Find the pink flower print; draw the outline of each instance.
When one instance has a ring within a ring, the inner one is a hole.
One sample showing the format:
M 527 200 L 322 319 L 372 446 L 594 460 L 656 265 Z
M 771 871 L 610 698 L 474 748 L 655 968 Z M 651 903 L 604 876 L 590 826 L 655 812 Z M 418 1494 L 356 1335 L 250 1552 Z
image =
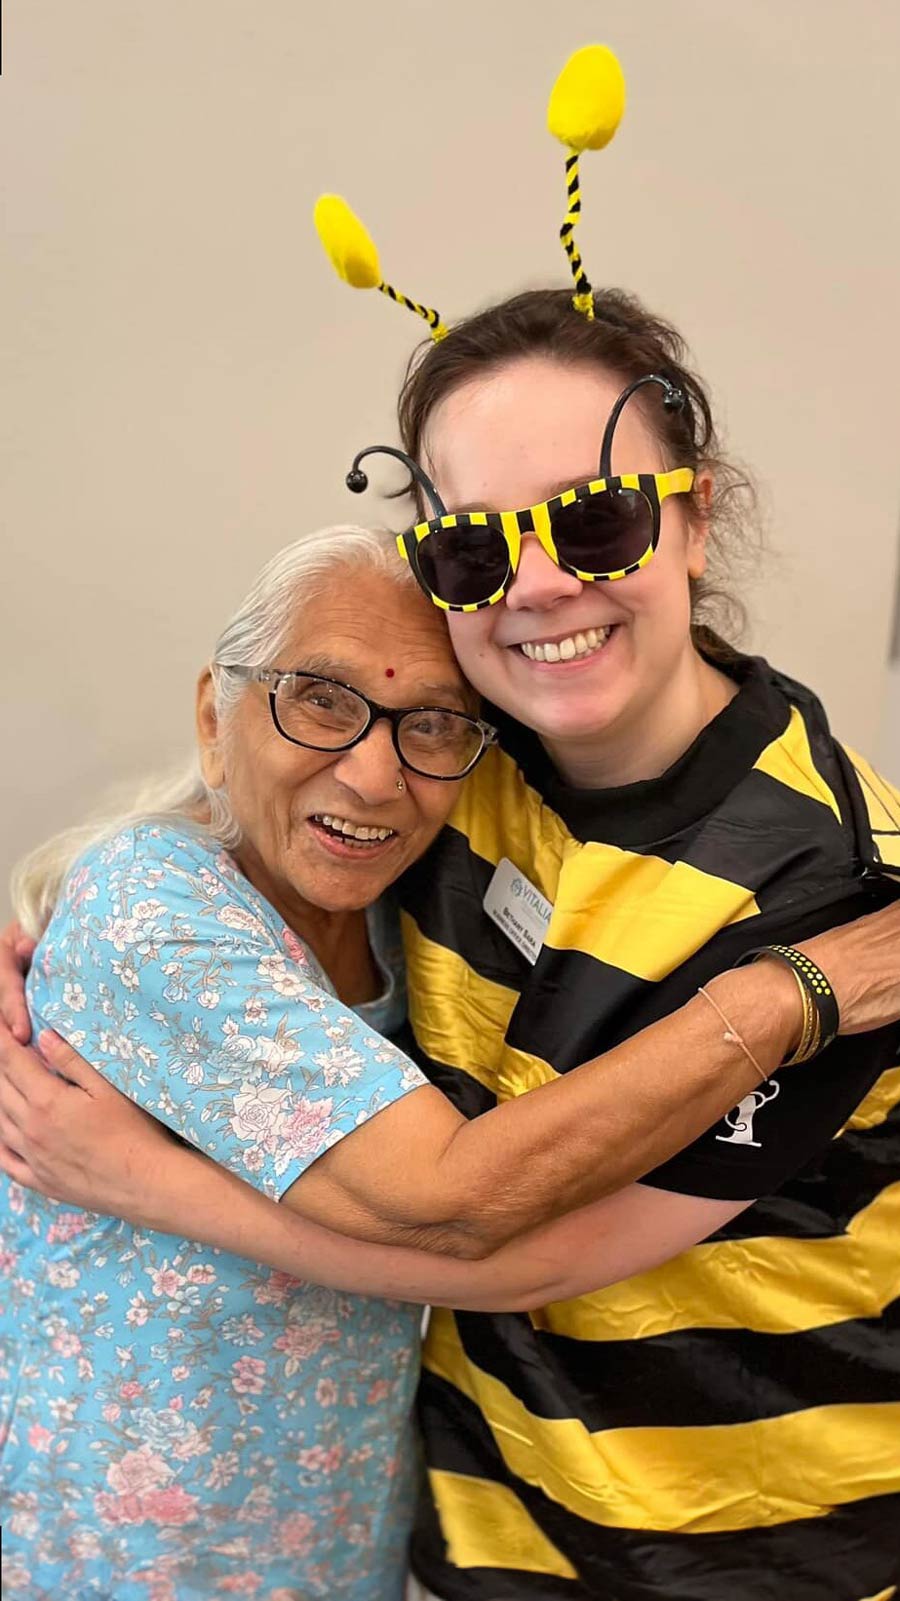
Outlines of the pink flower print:
M 182 1411 L 184 1403 L 182 1394 L 178 1394 L 170 1398 L 168 1405 L 169 1410 L 176 1412 Z
M 213 1458 L 208 1475 L 205 1481 L 205 1487 L 216 1490 L 225 1488 L 231 1483 L 239 1469 L 239 1458 L 237 1452 L 229 1451 L 217 1455 Z
M 284 1143 L 293 1157 L 300 1159 L 319 1156 L 322 1152 L 329 1130 L 333 1112 L 333 1101 L 331 1097 L 313 1101 L 301 1095 L 296 1101 L 294 1111 L 284 1120 L 281 1132 Z
M 266 1371 L 266 1363 L 259 1359 L 245 1356 L 232 1363 L 232 1386 L 237 1393 L 258 1394 L 262 1393 L 265 1387 L 264 1378 Z
M 136 1494 L 111 1495 L 107 1492 L 98 1492 L 94 1497 L 94 1509 L 103 1523 L 115 1526 L 126 1524 L 138 1524 L 146 1520 L 141 1498 Z
M 127 1400 L 131 1400 L 141 1396 L 144 1392 L 144 1385 L 140 1382 L 136 1380 L 126 1380 L 121 1383 L 119 1387 L 119 1393 L 121 1398 Z
M 88 1228 L 88 1218 L 86 1213 L 57 1212 L 55 1219 L 48 1229 L 47 1244 L 65 1243 L 81 1235 Z
M 334 1381 L 330 1379 L 322 1379 L 317 1383 L 315 1394 L 317 1403 L 324 1407 L 335 1405 L 338 1399 L 338 1389 Z
M 298 1370 L 300 1363 L 315 1355 L 324 1344 L 333 1343 L 340 1337 L 336 1329 L 329 1329 L 325 1324 L 318 1322 L 302 1323 L 298 1321 L 290 1323 L 284 1333 L 275 1339 L 274 1347 L 286 1354 L 285 1372 L 286 1376 L 291 1376 Z
M 102 1415 L 105 1421 L 110 1422 L 114 1422 L 118 1420 L 121 1415 L 121 1407 L 116 1403 L 106 1403 L 102 1410 Z
M 27 1438 L 29 1445 L 34 1451 L 48 1453 L 54 1437 L 52 1432 L 36 1422 L 29 1429 Z
M 150 1275 L 154 1294 L 163 1297 L 173 1297 L 185 1281 L 183 1276 L 165 1262 L 162 1267 L 153 1271 Z
M 300 1467 L 309 1471 L 324 1474 L 334 1473 L 339 1467 L 343 1459 L 344 1454 L 342 1445 L 337 1444 L 327 1449 L 318 1445 L 299 1452 L 297 1456 L 297 1462 Z
M 72 1556 L 77 1560 L 91 1560 L 101 1555 L 102 1547 L 99 1537 L 95 1532 L 88 1530 L 82 1530 L 74 1533 L 69 1537 L 68 1545 Z
M 170 1485 L 163 1489 L 151 1490 L 142 1497 L 142 1506 L 145 1517 L 154 1523 L 172 1526 L 180 1526 L 193 1521 L 197 1518 L 198 1497 L 187 1493 L 181 1485 Z
M 172 1470 L 163 1459 L 145 1444 L 137 1449 L 125 1453 L 118 1461 L 113 1461 L 107 1471 L 107 1481 L 114 1490 L 121 1494 L 141 1495 L 167 1485 L 173 1476 Z
M 150 1305 L 142 1291 L 138 1292 L 131 1300 L 126 1315 L 126 1322 L 133 1327 L 143 1326 L 148 1320 L 150 1313 Z
M 258 1573 L 252 1571 L 248 1571 L 242 1574 L 236 1574 L 218 1580 L 218 1588 L 221 1593 L 244 1595 L 256 1595 L 263 1577 Z
M 258 1286 L 254 1293 L 254 1299 L 259 1304 L 283 1305 L 300 1286 L 299 1281 L 281 1270 L 272 1270 L 263 1283 Z
M 196 1284 L 209 1284 L 214 1282 L 217 1276 L 214 1268 L 209 1264 L 193 1264 L 188 1269 L 186 1277 L 189 1283 Z
M 172 1369 L 172 1377 L 175 1382 L 182 1382 L 190 1376 L 191 1369 L 184 1364 L 180 1364 Z
M 244 1023 L 249 1024 L 266 1024 L 268 1017 L 268 1010 L 260 996 L 249 996 L 245 1003 L 244 1010 Z
M 77 1356 L 82 1348 L 82 1343 L 79 1337 L 67 1329 L 63 1329 L 52 1339 L 52 1348 L 64 1357 Z
M 17 1265 L 18 1257 L 14 1251 L 3 1247 L 0 1251 L 0 1273 L 7 1275 L 11 1274 Z
M 250 1172 L 257 1172 L 261 1170 L 264 1160 L 264 1155 L 262 1150 L 258 1147 L 253 1147 L 246 1152 L 243 1161 L 245 1169 Z
M 391 1386 L 389 1381 L 384 1378 L 380 1378 L 373 1383 L 366 1396 L 366 1403 L 370 1405 L 376 1405 L 387 1399 L 391 1392 Z
M 311 1548 L 315 1527 L 314 1518 L 303 1512 L 296 1512 L 289 1515 L 282 1523 L 277 1533 L 277 1543 L 281 1555 L 291 1557 L 305 1557 Z
M 293 961 L 302 968 L 308 969 L 310 964 L 308 953 L 304 945 L 293 931 L 285 927 L 282 935 L 285 948 Z

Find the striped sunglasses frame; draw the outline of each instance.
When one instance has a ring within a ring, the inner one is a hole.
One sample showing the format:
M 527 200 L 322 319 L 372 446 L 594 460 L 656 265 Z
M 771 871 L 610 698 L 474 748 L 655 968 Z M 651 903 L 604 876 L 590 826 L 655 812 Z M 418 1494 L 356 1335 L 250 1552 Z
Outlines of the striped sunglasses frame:
M 397 537 L 397 548 L 402 558 L 409 564 L 419 584 L 435 605 L 447 612 L 471 613 L 498 603 L 505 595 L 518 569 L 523 536 L 533 533 L 549 558 L 559 567 L 585 582 L 618 580 L 639 571 L 651 560 L 659 541 L 662 503 L 671 495 L 689 493 L 694 481 L 694 471 L 688 467 L 657 474 L 627 474 L 598 479 L 566 490 L 548 500 L 518 511 L 450 513 L 421 522 Z M 566 561 L 560 554 L 553 532 L 553 516 L 565 507 L 622 490 L 638 491 L 649 505 L 651 537 L 641 556 L 625 567 L 607 571 L 589 572 Z M 500 533 L 508 550 L 508 570 L 502 583 L 489 596 L 471 603 L 451 603 L 437 593 L 422 573 L 419 557 L 422 543 L 442 530 L 488 527 Z

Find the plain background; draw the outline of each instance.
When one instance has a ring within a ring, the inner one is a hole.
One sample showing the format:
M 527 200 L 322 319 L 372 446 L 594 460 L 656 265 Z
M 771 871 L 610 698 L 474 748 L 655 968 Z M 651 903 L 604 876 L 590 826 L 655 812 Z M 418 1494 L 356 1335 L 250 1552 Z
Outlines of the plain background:
M 377 295 L 354 294 L 332 278 L 310 224 L 311 205 L 321 188 L 346 193 L 376 235 L 386 276 L 451 319 L 526 284 L 568 282 L 557 235 L 563 208 L 562 152 L 544 132 L 545 99 L 560 64 L 578 44 L 601 38 L 621 54 L 630 91 L 626 120 L 608 152 L 584 158 L 582 247 L 593 281 L 627 285 L 682 327 L 714 392 L 731 447 L 754 468 L 764 490 L 775 549 L 752 596 L 752 643 L 823 694 L 838 732 L 900 774 L 900 716 L 886 695 L 900 500 L 897 416 L 900 104 L 900 9 L 893 0 L 613 0 L 550 5 L 533 0 L 312 4 L 285 0 L 27 0 L 6 17 L 0 100 L 3 199 L 2 574 L 0 581 L 0 886 L 14 858 L 50 830 L 81 817 L 109 782 L 174 761 L 191 742 L 193 679 L 217 632 L 263 559 L 310 524 L 389 515 L 382 499 L 349 497 L 342 480 L 354 448 L 393 435 L 393 395 L 420 325 Z

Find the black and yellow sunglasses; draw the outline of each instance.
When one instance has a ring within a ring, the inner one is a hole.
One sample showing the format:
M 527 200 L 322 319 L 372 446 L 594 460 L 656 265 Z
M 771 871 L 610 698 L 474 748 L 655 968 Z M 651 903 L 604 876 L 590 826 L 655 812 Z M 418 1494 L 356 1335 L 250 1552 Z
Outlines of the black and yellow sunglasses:
M 634 391 L 649 382 L 663 387 L 665 408 L 681 410 L 685 403 L 684 392 L 660 374 L 650 374 L 632 383 L 616 400 L 603 435 L 598 478 L 520 511 L 448 513 L 430 479 L 420 466 L 400 450 L 386 446 L 371 446 L 357 455 L 345 482 L 357 494 L 369 485 L 360 463 L 368 455 L 381 452 L 402 460 L 430 503 L 434 515 L 397 536 L 398 550 L 433 603 L 445 611 L 472 612 L 500 602 L 508 590 L 519 566 L 523 536 L 533 533 L 552 562 L 584 581 L 615 581 L 640 570 L 650 561 L 659 543 L 662 502 L 671 495 L 689 493 L 695 479 L 694 469 L 683 467 L 660 473 L 611 475 L 610 466 L 614 430 L 623 407 Z

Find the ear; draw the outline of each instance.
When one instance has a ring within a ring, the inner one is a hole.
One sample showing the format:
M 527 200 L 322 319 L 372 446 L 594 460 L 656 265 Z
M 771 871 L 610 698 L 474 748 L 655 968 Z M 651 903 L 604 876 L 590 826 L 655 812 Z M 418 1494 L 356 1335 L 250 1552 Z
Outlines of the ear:
M 207 666 L 200 675 L 197 686 L 196 701 L 196 722 L 201 772 L 206 783 L 213 791 L 222 788 L 225 782 L 225 769 L 218 738 L 218 721 L 215 704 L 215 692 L 211 670 Z
M 687 568 L 689 579 L 698 580 L 705 574 L 707 563 L 707 548 L 709 533 L 709 520 L 713 489 L 713 477 L 710 469 L 704 469 L 696 474 L 693 491 L 693 506 L 687 530 Z

